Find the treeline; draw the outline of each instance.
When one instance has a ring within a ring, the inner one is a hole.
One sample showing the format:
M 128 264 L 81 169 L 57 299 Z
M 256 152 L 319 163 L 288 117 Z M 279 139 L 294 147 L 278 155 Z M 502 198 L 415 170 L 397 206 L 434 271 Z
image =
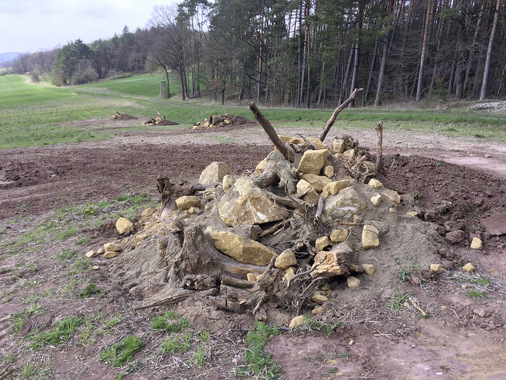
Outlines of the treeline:
M 167 94 L 170 95 L 170 73 L 180 81 L 182 98 L 208 96 L 222 101 L 252 99 L 259 103 L 303 107 L 321 107 L 342 102 L 356 87 L 365 89 L 356 100 L 357 105 L 377 105 L 383 102 L 457 99 L 505 98 L 506 88 L 506 33 L 505 0 L 248 0 L 217 0 L 211 3 L 204 0 L 185 0 L 175 8 L 155 7 L 148 28 L 129 32 L 126 27 L 120 36 L 86 45 L 79 40 L 53 51 L 23 55 L 13 64 L 14 71 L 48 75 L 55 84 L 80 84 L 128 72 L 152 71 L 161 68 L 166 74 Z

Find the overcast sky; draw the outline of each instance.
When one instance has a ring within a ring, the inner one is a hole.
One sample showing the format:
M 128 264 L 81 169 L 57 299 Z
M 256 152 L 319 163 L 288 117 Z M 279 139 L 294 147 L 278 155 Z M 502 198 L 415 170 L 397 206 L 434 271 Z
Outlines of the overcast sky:
M 138 27 L 145 28 L 152 13 L 154 5 L 170 5 L 178 2 L 175 0 L 2 0 L 0 7 L 0 53 L 13 52 L 36 52 L 42 50 L 49 50 L 80 38 L 84 43 L 90 43 L 100 38 L 105 39 L 121 34 L 125 24 L 133 33 Z

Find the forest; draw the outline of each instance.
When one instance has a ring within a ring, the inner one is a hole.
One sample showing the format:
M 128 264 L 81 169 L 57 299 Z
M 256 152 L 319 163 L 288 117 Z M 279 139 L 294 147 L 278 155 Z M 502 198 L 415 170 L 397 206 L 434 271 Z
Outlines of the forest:
M 126 26 L 120 35 L 86 44 L 79 39 L 55 50 L 24 54 L 11 65 L 15 73 L 30 73 L 33 80 L 45 79 L 57 85 L 77 85 L 134 73 L 162 71 L 166 74 L 162 97 L 174 96 L 171 83 L 177 79 L 181 99 L 206 97 L 223 102 L 250 99 L 265 105 L 281 105 L 308 108 L 334 106 L 345 100 L 355 88 L 363 88 L 361 95 L 355 100 L 356 106 L 427 100 L 441 101 L 459 99 L 477 100 L 506 97 L 506 33 L 505 0 L 368 0 L 186 0 L 173 7 L 155 6 L 146 28 L 131 32 Z

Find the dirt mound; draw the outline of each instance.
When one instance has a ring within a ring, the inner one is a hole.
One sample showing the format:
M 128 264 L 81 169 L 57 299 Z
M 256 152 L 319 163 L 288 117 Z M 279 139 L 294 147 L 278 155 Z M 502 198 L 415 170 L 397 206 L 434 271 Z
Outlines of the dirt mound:
M 117 113 L 112 116 L 111 117 L 112 120 L 133 120 L 138 119 L 138 118 L 134 116 L 129 114 L 124 114 L 119 112 L 115 112 Z
M 159 111 L 156 118 L 150 118 L 142 123 L 142 125 L 146 125 L 151 126 L 155 125 L 159 126 L 178 125 L 178 123 L 171 121 L 166 119 L 165 116 L 161 117 Z
M 204 121 L 200 121 L 194 124 L 193 128 L 194 130 L 209 129 L 221 128 L 226 127 L 236 127 L 251 124 L 255 122 L 242 116 L 225 114 L 223 115 L 213 115 Z

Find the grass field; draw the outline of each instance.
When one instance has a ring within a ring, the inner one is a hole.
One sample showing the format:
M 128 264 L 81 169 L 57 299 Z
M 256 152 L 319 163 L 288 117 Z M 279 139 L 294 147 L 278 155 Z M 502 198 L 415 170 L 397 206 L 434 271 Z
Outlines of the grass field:
M 205 119 L 211 115 L 227 113 L 253 118 L 246 101 L 239 105 L 212 103 L 206 98 L 182 102 L 176 94 L 166 101 L 158 98 L 160 80 L 165 78 L 161 74 L 146 74 L 91 84 L 87 86 L 59 88 L 24 83 L 24 76 L 0 76 L 0 149 L 83 141 L 109 138 L 109 133 L 94 131 L 86 127 L 62 126 L 66 122 L 91 119 L 106 119 L 118 111 L 135 115 L 141 118 L 153 117 L 158 111 L 168 119 L 179 123 L 181 128 L 189 128 L 197 121 Z M 506 141 L 506 130 L 504 115 L 478 111 L 472 111 L 462 108 L 449 110 L 411 109 L 385 109 L 358 108 L 345 110 L 339 114 L 338 120 L 341 128 L 373 128 L 379 120 L 383 120 L 385 130 L 398 128 L 424 131 L 434 131 L 451 136 L 471 136 Z M 265 116 L 274 123 L 302 124 L 317 129 L 321 129 L 330 116 L 333 109 L 304 109 L 263 107 L 259 105 Z M 174 78 L 171 83 L 172 91 L 178 91 L 177 82 Z M 139 128 L 143 128 L 139 122 Z

